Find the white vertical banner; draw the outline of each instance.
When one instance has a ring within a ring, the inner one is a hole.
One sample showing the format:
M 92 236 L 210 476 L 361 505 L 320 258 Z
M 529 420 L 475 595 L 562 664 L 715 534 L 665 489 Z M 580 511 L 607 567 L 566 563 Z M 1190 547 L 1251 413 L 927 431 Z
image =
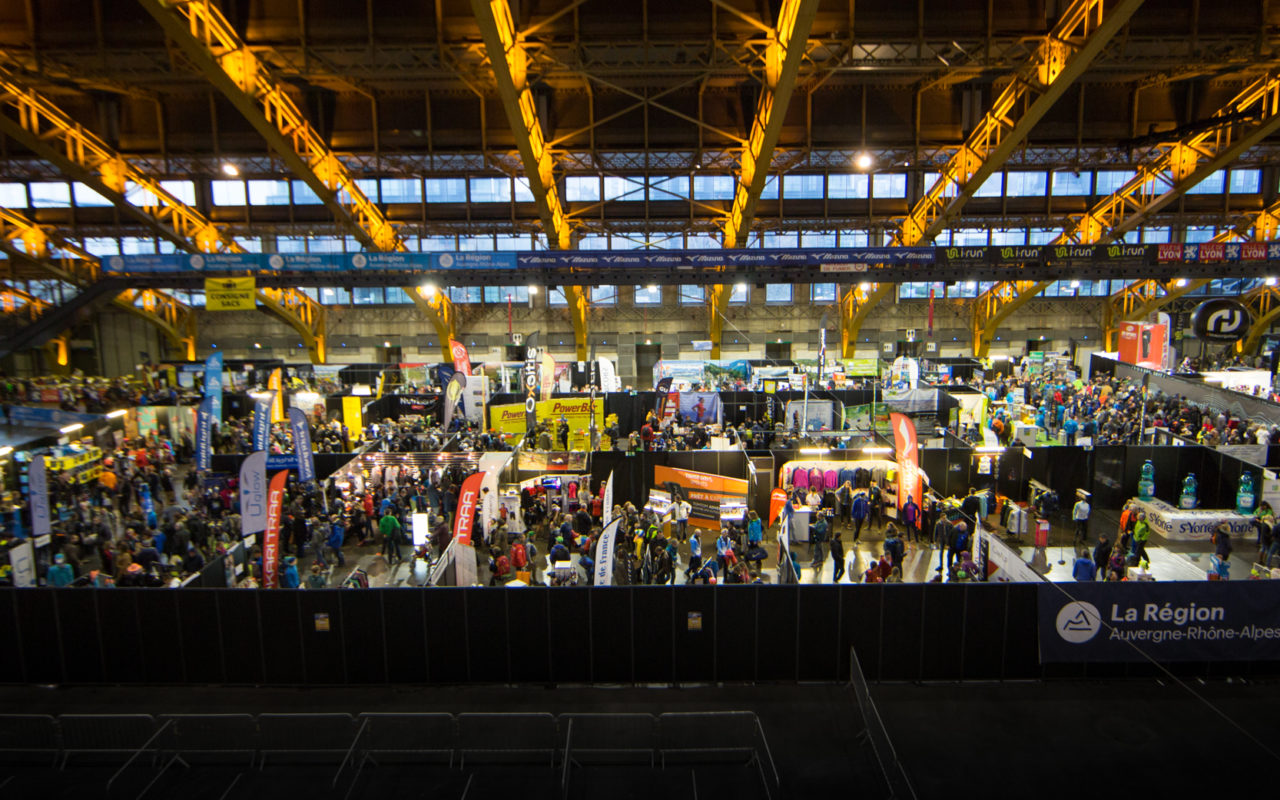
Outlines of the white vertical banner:
M 28 483 L 29 501 L 33 530 L 33 536 L 37 537 L 51 534 L 51 524 L 45 460 L 45 456 L 41 454 L 32 455 L 32 459 L 28 472 Z
M 266 472 L 267 453 L 261 450 L 248 455 L 242 463 L 239 473 L 239 494 L 241 513 L 241 536 L 246 537 L 266 530 L 268 522 L 268 490 Z
M 611 586 L 612 580 L 617 540 L 621 520 L 617 519 L 606 525 L 600 537 L 597 548 L 596 561 L 593 585 L 598 586 Z
M 602 490 L 602 516 L 601 520 L 602 526 L 608 526 L 613 516 L 613 493 L 614 473 L 611 471 Z
M 37 584 L 33 542 L 25 540 L 9 549 L 9 559 L 12 570 L 12 578 L 13 586 L 19 588 L 34 588 Z

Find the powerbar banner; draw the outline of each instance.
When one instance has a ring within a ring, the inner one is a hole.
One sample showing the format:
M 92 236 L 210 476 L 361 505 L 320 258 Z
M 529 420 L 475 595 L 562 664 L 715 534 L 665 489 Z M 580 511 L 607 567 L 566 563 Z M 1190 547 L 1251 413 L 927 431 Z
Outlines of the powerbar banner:
M 240 278 L 227 278 L 205 279 L 206 309 L 212 311 L 254 310 L 256 304 L 256 279 L 252 277 L 242 277 Z
M 1128 581 L 1121 583 L 1070 583 L 1069 595 L 1055 583 L 1038 586 L 1040 662 L 1045 663 L 1084 662 L 1141 662 L 1150 658 L 1158 662 L 1273 661 L 1280 658 L 1280 584 L 1270 581 L 1209 582 L 1175 582 L 1165 583 Z
M 604 428 L 603 402 L 596 401 L 593 408 L 589 397 L 577 398 L 560 398 L 543 401 L 527 401 L 532 407 L 534 415 L 538 421 L 557 420 L 562 414 L 566 417 L 570 430 L 570 448 L 574 450 L 586 450 L 589 444 L 589 417 L 594 414 L 597 427 Z M 489 406 L 489 427 L 506 434 L 521 434 L 526 432 L 526 405 L 515 404 Z
M 696 527 L 718 530 L 720 517 L 720 500 L 725 499 L 746 500 L 748 485 L 746 480 L 664 466 L 654 466 L 654 488 L 663 488 L 672 483 L 680 486 L 691 507 L 689 523 Z

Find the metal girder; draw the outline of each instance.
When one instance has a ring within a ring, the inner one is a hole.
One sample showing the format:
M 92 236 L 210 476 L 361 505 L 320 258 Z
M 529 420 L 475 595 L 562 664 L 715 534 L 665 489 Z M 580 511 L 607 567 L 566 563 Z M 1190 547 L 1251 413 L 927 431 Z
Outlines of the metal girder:
M 54 232 L 39 226 L 23 215 L 9 209 L 0 208 L 0 249 L 39 267 L 62 280 L 82 288 L 96 282 L 101 276 L 100 264 L 96 257 Z M 113 298 L 113 304 L 155 325 L 188 360 L 195 359 L 196 325 L 195 311 L 167 292 L 151 288 L 126 290 Z M 21 250 L 13 245 L 16 240 L 22 243 Z
M 449 301 L 442 290 L 432 287 L 420 287 L 407 293 L 422 314 L 430 320 L 437 333 L 442 354 L 445 362 L 452 362 L 452 353 L 449 341 L 457 338 L 458 321 L 456 318 L 457 310 L 455 305 Z
M 555 175 L 555 161 L 545 139 L 535 101 L 528 85 L 528 54 L 515 25 L 507 0 L 470 0 L 502 106 L 513 134 L 524 172 L 549 244 L 553 249 L 572 249 L 573 231 L 560 197 Z M 566 284 L 563 288 L 574 330 L 577 361 L 584 361 L 588 356 L 587 325 L 588 300 L 583 286 Z
M 1237 344 L 1238 351 L 1244 353 L 1251 352 L 1257 348 L 1262 337 L 1280 316 L 1280 290 L 1275 286 L 1264 285 L 1245 294 L 1241 299 L 1251 313 L 1253 320 L 1248 332 L 1242 341 Z
M 195 246 L 200 252 L 213 252 L 230 249 L 227 242 L 209 220 L 174 197 L 160 185 L 159 181 L 142 172 L 98 136 L 85 129 L 54 104 L 35 91 L 22 87 L 9 72 L 0 67 L 0 107 L 12 113 L 0 113 L 0 131 L 51 163 L 68 176 L 85 184 L 109 200 L 125 214 L 141 222 L 169 241 L 185 249 Z M 130 192 L 142 202 L 136 204 L 127 197 Z
M 1118 237 L 1131 230 L 1214 172 L 1231 163 L 1240 154 L 1280 128 L 1280 71 L 1273 70 L 1257 79 L 1213 115 L 1227 119 L 1221 125 L 1209 128 L 1185 138 L 1155 145 L 1135 171 L 1135 176 L 1117 191 L 1097 203 L 1061 236 L 1063 242 L 1092 243 Z
M 1104 0 L 1074 0 L 1025 63 L 1015 71 L 1005 89 L 994 99 L 991 108 L 949 160 L 926 194 L 916 203 L 892 242 L 903 247 L 931 241 L 954 217 L 988 177 L 1004 164 L 1043 116 L 1098 55 L 1110 39 L 1121 30 L 1144 0 L 1119 0 L 1104 14 Z M 857 293 L 851 289 L 841 301 L 842 346 L 849 348 L 869 311 L 889 293 L 883 286 Z M 985 329 L 985 321 L 979 326 L 976 302 L 972 330 Z
M 390 222 L 357 185 L 343 163 L 312 127 L 285 88 L 270 72 L 210 0 L 139 0 L 193 65 L 217 88 L 264 138 L 299 179 L 304 181 L 367 249 L 382 251 L 404 250 L 404 246 Z
M 1108 351 L 1113 350 L 1114 338 L 1120 322 L 1141 320 L 1171 302 L 1207 285 L 1211 279 L 1178 279 L 1167 281 L 1144 279 L 1128 285 L 1109 297 L 1104 320 L 1105 344 Z M 1237 225 L 1214 236 L 1212 242 L 1269 241 L 1274 239 L 1280 226 L 1280 200 L 1266 208 L 1249 215 Z
M 1030 59 L 1015 72 L 1008 84 L 993 101 L 991 107 L 947 164 L 929 191 L 916 205 L 903 223 L 899 237 L 907 245 L 931 241 L 991 174 L 998 169 L 1066 90 L 1085 70 L 1106 44 L 1125 24 L 1144 0 L 1122 0 L 1112 3 L 1109 13 L 1104 13 L 1104 0 L 1076 0 L 1060 17 L 1058 23 L 1043 39 Z
M 768 42 L 765 53 L 765 85 L 760 93 L 754 118 L 741 156 L 733 201 L 723 232 L 724 248 L 736 248 L 744 245 L 754 220 L 756 207 L 772 165 L 774 151 L 783 126 L 811 28 L 819 5 L 818 0 L 783 0 L 779 9 L 777 26 L 768 29 Z M 731 291 L 721 283 L 709 287 L 708 293 L 711 358 L 720 359 L 724 313 Z
M 19 288 L 8 286 L 0 286 L 0 313 L 5 315 L 20 314 L 32 321 L 51 307 L 51 304 Z
M 327 314 L 324 306 L 296 289 L 263 287 L 256 290 L 257 299 L 263 303 L 267 310 L 289 323 L 302 338 L 312 363 L 319 364 L 327 363 Z
M 1003 281 L 974 300 L 971 318 L 971 335 L 973 343 L 973 353 L 975 358 L 983 358 L 987 356 L 992 338 L 1003 321 L 1021 306 L 1028 302 L 1050 285 L 1050 281 Z
M 1209 175 L 1234 161 L 1237 156 L 1280 128 L 1280 72 L 1272 70 L 1257 79 L 1212 115 L 1225 119 L 1222 125 L 1204 128 L 1191 135 L 1154 146 L 1135 170 L 1135 176 L 1068 226 L 1053 243 L 1091 244 L 1121 236 L 1179 197 Z M 1119 321 L 1143 317 L 1165 303 L 1205 284 L 1187 281 L 1183 286 L 1159 284 L 1153 281 L 1138 281 L 1109 298 L 1104 317 L 1105 345 L 1110 351 Z M 1005 281 L 988 290 L 991 300 L 973 304 L 973 333 L 989 329 L 986 314 L 1019 296 L 1011 293 Z M 1275 233 L 1275 212 L 1267 208 L 1253 224 L 1267 226 L 1267 237 Z M 985 353 L 990 341 L 974 339 L 974 351 Z M 1226 241 L 1236 237 L 1233 231 L 1214 241 Z M 1023 291 L 1034 289 L 1034 285 L 1023 282 Z M 999 313 L 1000 320 L 1009 313 Z

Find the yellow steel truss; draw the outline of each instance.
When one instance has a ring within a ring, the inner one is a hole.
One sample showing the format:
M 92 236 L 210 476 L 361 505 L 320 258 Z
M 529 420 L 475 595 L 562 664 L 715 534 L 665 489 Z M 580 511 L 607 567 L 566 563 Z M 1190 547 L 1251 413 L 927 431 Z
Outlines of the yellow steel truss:
M 472 11 L 478 25 L 504 112 L 514 136 L 517 149 L 549 245 L 557 250 L 573 248 L 573 230 L 560 197 L 554 174 L 555 162 L 544 135 L 534 99 L 528 85 L 528 56 L 521 35 L 517 31 L 507 0 L 471 0 Z M 588 355 L 587 315 L 589 304 L 585 287 L 578 285 L 565 285 L 563 289 L 574 330 L 577 361 L 585 360 Z
M 1136 11 L 1143 0 L 1075 0 L 1060 16 L 1057 24 L 1042 40 L 1031 58 L 1016 70 L 987 113 L 948 162 L 928 191 L 913 207 L 892 244 L 906 247 L 932 241 L 990 175 L 1000 168 L 1036 124 Z M 859 329 L 869 312 L 894 289 L 891 285 L 879 285 L 859 292 L 851 288 L 841 299 L 842 340 L 845 357 L 849 357 Z
M 743 151 L 732 205 L 724 227 L 723 242 L 725 248 L 736 248 L 745 244 L 753 222 L 757 205 L 772 163 L 773 153 L 782 128 L 818 5 L 817 0 L 782 0 L 776 27 L 768 29 L 768 43 L 765 50 L 765 83 Z M 721 283 L 708 287 L 709 335 L 712 345 L 711 358 L 720 358 L 724 319 L 731 291 Z

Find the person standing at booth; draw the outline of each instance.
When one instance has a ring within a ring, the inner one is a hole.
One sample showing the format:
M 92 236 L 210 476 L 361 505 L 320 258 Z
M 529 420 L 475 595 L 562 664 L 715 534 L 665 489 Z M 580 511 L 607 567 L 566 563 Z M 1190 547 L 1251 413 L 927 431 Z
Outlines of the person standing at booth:
M 1072 517 L 1075 527 L 1075 531 L 1074 542 L 1080 544 L 1086 544 L 1088 539 L 1088 523 L 1091 512 L 1091 507 L 1086 498 L 1082 497 L 1073 505 Z
M 870 514 L 870 504 L 865 493 L 861 492 L 853 493 L 850 484 L 846 482 L 845 487 L 849 487 L 852 497 L 847 515 L 852 519 L 854 532 L 853 541 L 859 543 L 862 526 Z
M 909 536 L 914 541 L 918 539 L 917 531 L 920 515 L 920 509 L 913 497 L 908 497 L 906 501 L 901 508 L 901 519 L 906 530 L 906 536 Z

